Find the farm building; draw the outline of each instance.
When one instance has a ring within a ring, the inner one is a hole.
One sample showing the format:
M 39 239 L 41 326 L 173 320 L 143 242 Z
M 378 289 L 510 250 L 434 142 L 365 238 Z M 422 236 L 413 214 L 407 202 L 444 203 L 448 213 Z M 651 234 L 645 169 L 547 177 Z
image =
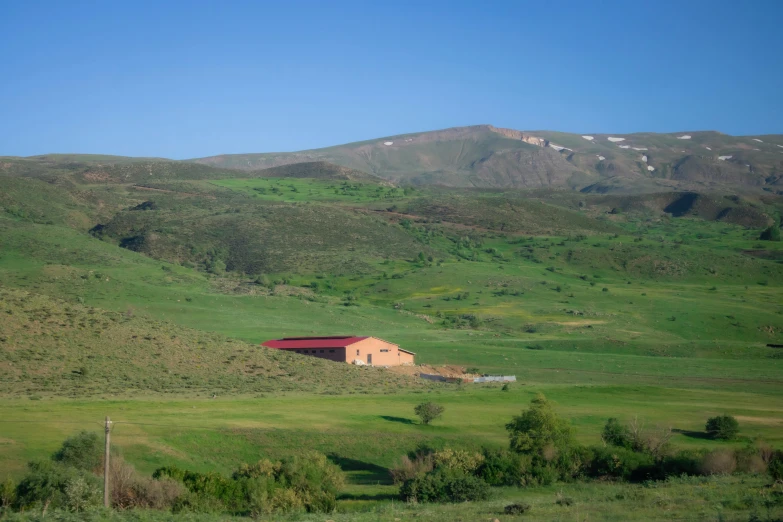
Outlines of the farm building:
M 286 350 L 305 355 L 313 356 L 334 361 L 363 365 L 392 366 L 414 363 L 415 354 L 396 345 L 374 337 L 360 336 L 333 336 L 329 337 L 295 337 L 266 341 L 261 345 L 269 348 Z

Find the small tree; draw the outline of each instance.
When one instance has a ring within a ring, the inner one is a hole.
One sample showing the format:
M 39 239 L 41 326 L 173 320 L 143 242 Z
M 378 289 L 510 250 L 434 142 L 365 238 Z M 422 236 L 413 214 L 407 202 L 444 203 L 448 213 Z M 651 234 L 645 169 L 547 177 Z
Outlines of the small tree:
M 539 393 L 531 402 L 530 408 L 518 416 L 513 417 L 511 422 L 505 425 L 509 434 L 511 450 L 519 453 L 546 456 L 552 449 L 561 450 L 571 445 L 572 441 L 571 427 L 567 421 L 557 417 L 551 405 L 543 394 Z
M 82 431 L 78 434 L 67 439 L 63 443 L 60 449 L 52 455 L 52 460 L 59 462 L 65 465 L 90 471 L 94 470 L 101 465 L 103 458 L 103 444 L 97 434 L 93 432 Z
M 604 443 L 614 446 L 628 448 L 632 447 L 631 433 L 628 427 L 621 424 L 617 418 L 609 418 L 604 427 L 601 437 Z
M 707 420 L 705 429 L 712 438 L 722 440 L 730 440 L 735 439 L 739 431 L 739 425 L 737 421 L 733 416 L 727 415 L 713 417 Z
M 774 481 L 783 481 L 783 451 L 777 450 L 772 453 L 769 462 L 768 467 L 768 471 Z
M 780 241 L 781 239 L 779 225 L 773 224 L 761 232 L 759 238 L 760 240 L 775 241 Z
M 9 509 L 14 502 L 16 498 L 16 485 L 10 478 L 3 482 L 0 486 L 0 514 L 3 509 Z
M 432 421 L 441 416 L 445 408 L 432 402 L 425 402 L 427 403 L 422 403 L 416 406 L 414 410 L 415 414 L 420 418 L 423 424 L 428 425 Z

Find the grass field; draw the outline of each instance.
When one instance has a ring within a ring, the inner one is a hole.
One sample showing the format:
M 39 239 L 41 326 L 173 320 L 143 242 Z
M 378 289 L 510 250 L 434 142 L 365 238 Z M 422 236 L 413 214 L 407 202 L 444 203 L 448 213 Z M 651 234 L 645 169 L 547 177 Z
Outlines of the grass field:
M 610 415 L 629 420 L 637 415 L 650 424 L 670 425 L 683 432 L 674 437 L 677 447 L 740 447 L 743 443 L 706 442 L 700 435 L 705 416 L 726 412 L 736 415 L 743 425 L 743 437 L 761 437 L 777 445 L 783 444 L 780 399 L 748 393 L 639 386 L 541 386 L 519 385 L 506 392 L 491 386 L 461 390 L 434 390 L 420 394 L 317 396 L 298 394 L 260 398 L 175 399 L 141 398 L 130 400 L 7 400 L 1 405 L 3 435 L 0 458 L 9 465 L 5 473 L 18 475 L 25 460 L 53 451 L 64 437 L 83 429 L 100 432 L 102 416 L 109 414 L 116 423 L 112 433 L 113 444 L 141 471 L 150 473 L 159 466 L 177 464 L 189 469 L 228 473 L 240 462 L 253 462 L 263 457 L 279 458 L 309 447 L 324 452 L 348 471 L 350 484 L 342 495 L 341 510 L 394 509 L 388 505 L 396 492 L 387 471 L 399 457 L 421 445 L 459 447 L 506 446 L 504 423 L 527 403 L 537 390 L 557 401 L 558 412 L 570 419 L 584 444 L 598 444 L 601 426 Z M 501 510 L 502 502 L 521 499 L 536 506 L 537 518 L 574 516 L 574 510 L 553 511 L 557 491 L 580 498 L 581 510 L 601 519 L 622 519 L 616 497 L 607 507 L 605 496 L 631 491 L 635 511 L 641 498 L 649 501 L 648 509 L 655 509 L 654 494 L 640 487 L 614 486 L 611 493 L 602 486 L 563 486 L 498 492 L 499 500 L 468 508 L 477 515 Z M 426 397 L 446 406 L 444 418 L 431 426 L 421 426 L 412 414 L 413 406 Z M 715 491 L 720 484 L 704 478 L 703 482 L 691 481 L 690 489 L 709 491 L 718 504 L 698 501 L 687 508 L 689 515 L 722 508 L 720 503 L 730 498 Z M 755 478 L 726 489 L 741 498 L 761 494 Z M 661 486 L 668 510 L 677 512 L 678 495 L 685 494 L 669 484 Z M 455 512 L 447 508 L 436 510 L 445 521 Z M 641 510 L 634 519 L 642 520 L 654 511 Z M 412 515 L 404 505 L 397 508 Z
M 244 192 L 256 198 L 284 202 L 324 201 L 344 203 L 385 202 L 391 204 L 404 200 L 410 189 L 406 190 L 398 187 L 351 181 L 323 180 L 287 178 L 254 178 L 250 179 L 229 179 L 210 182 L 217 186 Z
M 0 198 L 0 479 L 21 477 L 28 460 L 48 455 L 68 436 L 83 429 L 98 431 L 105 414 L 115 419 L 114 444 L 143 474 L 172 463 L 192 470 L 228 473 L 241 463 L 313 449 L 326 453 L 350 475 L 339 510 L 332 519 L 386 520 L 415 518 L 433 520 L 500 518 L 504 504 L 521 498 L 534 506 L 529 517 L 542 520 L 625 520 L 632 505 L 638 520 L 661 518 L 747 520 L 754 512 L 765 516 L 765 480 L 757 476 L 679 479 L 649 486 L 591 483 L 496 491 L 492 500 L 465 507 L 400 506 L 387 469 L 416 447 L 506 447 L 505 424 L 541 390 L 574 426 L 580 444 L 599 445 L 601 428 L 609 416 L 677 429 L 672 441 L 677 448 L 740 447 L 757 437 L 783 449 L 783 350 L 771 346 L 783 342 L 783 248 L 779 242 L 759 241 L 759 230 L 693 216 L 674 218 L 645 208 L 610 214 L 597 195 L 582 209 L 519 193 L 413 191 L 365 181 L 294 178 L 212 179 L 204 166 L 188 182 L 172 178 L 185 167 L 175 166 L 143 187 L 134 186 L 142 165 L 117 166 L 110 181 L 96 180 L 90 169 L 58 174 L 57 185 L 28 176 L 0 178 L 6 190 Z M 375 368 L 348 367 L 258 348 L 258 342 L 285 335 L 376 335 L 416 352 L 419 363 L 473 366 L 488 374 L 516 374 L 518 381 L 508 392 L 491 385 L 429 385 Z M 741 440 L 729 443 L 706 440 L 703 431 L 707 417 L 732 414 L 741 422 Z M 444 417 L 427 427 L 414 420 L 413 407 L 426 399 L 446 406 Z M 576 499 L 571 507 L 555 504 L 558 493 Z M 756 208 L 772 216 L 776 206 Z

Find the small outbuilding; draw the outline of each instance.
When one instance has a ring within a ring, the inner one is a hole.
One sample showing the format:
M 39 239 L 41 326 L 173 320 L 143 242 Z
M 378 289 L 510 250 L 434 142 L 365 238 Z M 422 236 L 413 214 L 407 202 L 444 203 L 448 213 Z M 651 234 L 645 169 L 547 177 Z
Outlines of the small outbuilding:
M 285 350 L 338 362 L 345 362 L 359 365 L 392 366 L 408 364 L 414 364 L 415 353 L 401 348 L 397 345 L 375 337 L 365 336 L 330 336 L 328 337 L 293 337 L 266 341 L 261 345 L 268 348 Z

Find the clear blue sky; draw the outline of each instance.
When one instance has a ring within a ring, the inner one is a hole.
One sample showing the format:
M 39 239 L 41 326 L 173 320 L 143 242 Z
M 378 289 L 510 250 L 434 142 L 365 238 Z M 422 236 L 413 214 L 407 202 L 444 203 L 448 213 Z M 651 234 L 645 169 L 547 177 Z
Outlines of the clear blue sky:
M 72 152 L 188 158 L 227 153 L 300 150 L 402 133 L 482 123 L 527 130 L 544 129 L 577 132 L 607 132 L 717 130 L 732 134 L 783 133 L 783 1 L 599 1 L 561 2 L 485 1 L 419 1 L 301 2 L 47 1 L 0 0 L 0 155 L 29 155 L 53 152 Z

